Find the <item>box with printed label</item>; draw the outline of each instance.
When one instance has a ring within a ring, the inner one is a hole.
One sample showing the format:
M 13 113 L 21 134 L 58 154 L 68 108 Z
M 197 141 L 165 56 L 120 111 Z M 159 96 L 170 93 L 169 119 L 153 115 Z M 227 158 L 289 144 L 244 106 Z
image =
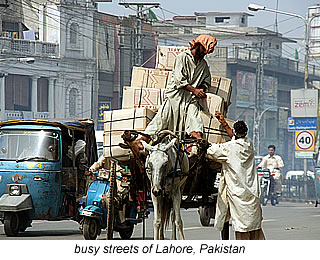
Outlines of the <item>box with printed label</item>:
M 150 109 L 155 111 L 158 110 L 164 99 L 164 89 L 142 88 L 141 88 L 124 87 L 123 92 L 123 99 L 122 108 L 126 109 L 133 108 L 142 107 Z
M 190 48 L 186 46 L 157 46 L 156 66 L 156 68 L 161 69 L 171 70 L 174 68 L 174 64 L 176 56 L 181 53 L 186 51 Z
M 162 89 L 166 88 L 167 85 L 170 80 L 172 75 L 172 71 L 165 70 L 159 69 L 155 69 L 139 67 L 133 67 L 131 82 L 131 87 L 138 88 L 155 88 Z

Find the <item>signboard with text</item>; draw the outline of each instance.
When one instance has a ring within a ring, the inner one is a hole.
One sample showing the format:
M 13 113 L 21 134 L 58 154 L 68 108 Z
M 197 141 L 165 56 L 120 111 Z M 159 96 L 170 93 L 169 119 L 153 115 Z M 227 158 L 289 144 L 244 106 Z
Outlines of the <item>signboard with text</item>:
M 111 101 L 107 101 L 105 102 L 99 102 L 98 105 L 98 121 L 97 130 L 103 130 L 104 128 L 104 111 L 110 111 L 111 109 Z
M 318 105 L 318 90 L 312 89 L 294 89 L 296 90 L 291 90 L 291 116 L 294 117 L 317 117 Z
M 237 70 L 236 75 L 236 86 L 237 92 L 236 101 L 236 105 L 240 107 L 245 107 L 254 106 L 255 102 L 256 77 L 255 73 L 245 71 Z M 263 92 L 262 90 L 264 109 L 271 106 L 275 106 L 277 103 L 278 79 L 274 77 L 265 75 L 263 77 Z M 273 111 L 277 110 L 275 108 Z
M 311 130 L 316 130 L 317 124 L 317 117 L 296 118 L 294 118 L 290 117 L 289 119 L 288 117 L 288 131 Z

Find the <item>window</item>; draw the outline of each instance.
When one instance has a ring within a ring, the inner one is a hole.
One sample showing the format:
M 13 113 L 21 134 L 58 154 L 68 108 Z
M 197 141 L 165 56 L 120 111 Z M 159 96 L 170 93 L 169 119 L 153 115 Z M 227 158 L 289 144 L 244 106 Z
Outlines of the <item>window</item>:
M 278 90 L 278 102 L 286 103 L 290 103 L 290 91 Z
M 70 43 L 74 44 L 78 43 L 77 42 L 79 28 L 77 24 L 76 23 L 72 23 L 70 27 Z
M 77 99 L 77 95 L 78 93 L 77 89 L 73 88 L 72 88 L 69 93 L 69 114 L 71 117 L 76 116 Z
M 221 23 L 228 22 L 224 20 L 230 20 L 230 17 L 215 17 L 215 23 Z
M 276 118 L 269 118 L 265 120 L 265 138 L 277 138 L 277 122 Z
M 245 17 L 241 17 L 241 23 L 244 24 L 245 24 Z
M 40 112 L 48 112 L 48 79 L 44 78 L 39 78 L 37 84 L 37 111 Z
M 31 84 L 32 80 L 28 76 L 20 75 L 14 75 L 10 74 L 6 77 L 5 82 L 5 110 L 10 110 L 31 111 Z

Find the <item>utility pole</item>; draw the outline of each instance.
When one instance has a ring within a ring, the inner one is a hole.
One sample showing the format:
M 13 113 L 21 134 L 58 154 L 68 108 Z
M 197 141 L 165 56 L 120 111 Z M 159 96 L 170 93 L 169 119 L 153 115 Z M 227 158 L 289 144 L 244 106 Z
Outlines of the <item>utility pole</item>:
M 260 124 L 258 124 L 259 120 L 260 122 L 261 112 L 263 108 L 262 106 L 263 102 L 262 103 L 263 95 L 263 85 L 264 63 L 264 50 L 262 37 L 260 41 L 259 52 L 259 56 L 257 61 L 256 74 L 256 83 L 255 100 L 254 121 L 254 128 L 253 139 L 254 147 L 256 150 L 256 155 L 260 156 Z
M 143 62 L 143 36 L 144 38 L 143 29 L 143 22 L 145 19 L 144 14 L 152 8 L 158 8 L 160 5 L 160 3 L 128 3 L 123 1 L 119 3 L 119 5 L 123 5 L 125 8 L 129 8 L 135 11 L 136 11 L 136 24 L 134 42 L 134 65 L 137 66 L 141 66 Z

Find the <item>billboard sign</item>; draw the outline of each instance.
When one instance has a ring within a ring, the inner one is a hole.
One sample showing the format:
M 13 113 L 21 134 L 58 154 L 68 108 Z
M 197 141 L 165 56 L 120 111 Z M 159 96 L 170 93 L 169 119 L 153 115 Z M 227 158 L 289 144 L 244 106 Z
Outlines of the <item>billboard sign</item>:
M 240 107 L 245 107 L 254 106 L 255 102 L 256 77 L 256 74 L 251 72 L 237 70 L 236 77 L 236 88 L 237 92 L 236 101 L 236 105 Z M 262 97 L 264 105 L 264 109 L 271 106 L 275 106 L 277 103 L 278 79 L 274 77 L 263 75 L 263 90 Z
M 98 105 L 98 121 L 97 130 L 103 130 L 104 128 L 104 111 L 110 111 L 111 109 L 111 101 L 107 101 L 105 102 L 99 102 Z
M 291 116 L 294 117 L 317 117 L 318 103 L 318 90 L 312 89 L 298 89 L 294 90 L 291 90 Z
M 288 118 L 288 131 L 308 130 L 316 130 L 317 124 L 317 117 L 296 118 L 290 118 L 292 117 Z

